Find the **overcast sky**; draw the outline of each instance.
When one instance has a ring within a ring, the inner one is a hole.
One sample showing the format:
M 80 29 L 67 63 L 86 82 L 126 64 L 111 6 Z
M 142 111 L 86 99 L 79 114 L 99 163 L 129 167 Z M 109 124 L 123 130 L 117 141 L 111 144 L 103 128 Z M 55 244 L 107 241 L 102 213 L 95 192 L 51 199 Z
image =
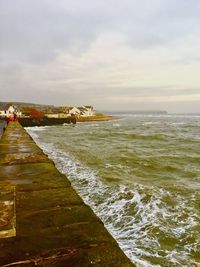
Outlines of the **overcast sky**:
M 17 101 L 61 105 L 93 105 L 96 109 L 123 110 L 132 110 L 163 109 L 169 112 L 200 112 L 200 0 L 72 0 L 0 0 L 0 101 Z

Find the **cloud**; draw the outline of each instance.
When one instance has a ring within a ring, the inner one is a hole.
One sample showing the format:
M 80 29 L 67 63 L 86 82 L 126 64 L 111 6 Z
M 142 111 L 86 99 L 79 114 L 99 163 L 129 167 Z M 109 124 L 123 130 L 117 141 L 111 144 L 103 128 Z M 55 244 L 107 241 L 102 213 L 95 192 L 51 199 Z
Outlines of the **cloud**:
M 0 60 L 8 63 L 25 61 L 34 64 L 47 63 L 53 60 L 56 56 L 58 50 L 66 50 L 76 54 L 84 51 L 96 37 L 104 20 L 104 16 L 101 17 L 90 14 L 89 16 L 87 10 L 86 10 L 80 14 L 79 10 L 70 9 L 70 1 L 62 1 L 58 4 L 51 0 L 47 1 L 43 0 L 41 1 L 37 0 L 31 1 L 21 0 L 15 1 L 7 0 L 9 1 L 0 0 L 0 14 L 1 18 L 0 29 L 1 34 L 0 51 Z
M 1 34 L 0 51 L 0 55 L 1 61 L 8 62 L 24 61 L 36 64 L 49 62 L 57 56 L 57 52 L 62 50 L 79 55 L 85 52 L 102 32 L 112 33 L 117 32 L 124 36 L 124 40 L 129 46 L 140 49 L 148 48 L 155 46 L 165 45 L 175 42 L 178 38 L 182 39 L 194 32 L 200 32 L 197 26 L 200 21 L 199 14 L 199 2 L 193 0 L 193 5 L 182 1 L 158 0 L 154 0 L 150 1 L 144 0 L 140 2 L 134 0 L 130 1 L 109 0 L 95 1 L 88 0 L 82 1 L 62 1 L 56 2 L 52 0 L 20 0 L 16 1 L 8 0 L 0 0 L 0 30 Z
M 104 107 L 116 109 L 120 102 L 121 108 L 127 109 L 127 98 L 136 103 L 138 108 L 150 107 L 156 104 L 160 108 L 159 101 L 163 103 L 169 102 L 177 103 L 177 110 L 181 110 L 183 106 L 179 104 L 188 98 L 188 111 L 191 107 L 191 101 L 197 101 L 200 87 L 199 69 L 200 39 L 199 16 L 200 4 L 198 0 L 185 1 L 179 0 L 175 1 L 171 0 L 106 0 L 78 0 L 74 1 L 64 0 L 57 1 L 51 0 L 0 0 L 0 85 L 2 89 L 0 95 L 1 99 L 13 99 L 31 102 L 44 102 L 52 104 L 93 104 L 100 108 Z
M 148 102 L 153 103 L 172 102 L 180 102 L 195 101 L 199 101 L 200 99 L 200 93 L 198 94 L 194 94 L 178 95 L 168 96 L 170 95 L 164 96 L 149 96 L 143 97 L 139 96 L 129 97 L 119 96 L 121 97 L 115 96 L 113 96 L 109 99 L 113 102 L 119 103 L 120 102 L 124 104 L 124 103 L 128 104 L 127 103 L 143 102 L 144 103 Z

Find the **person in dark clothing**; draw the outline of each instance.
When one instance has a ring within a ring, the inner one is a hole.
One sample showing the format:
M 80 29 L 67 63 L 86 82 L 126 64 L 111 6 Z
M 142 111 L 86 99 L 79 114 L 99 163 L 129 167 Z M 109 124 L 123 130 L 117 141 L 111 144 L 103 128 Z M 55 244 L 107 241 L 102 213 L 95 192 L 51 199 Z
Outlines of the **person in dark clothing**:
M 14 113 L 14 117 L 13 115 L 14 118 L 14 121 L 17 121 L 17 114 Z
M 7 124 L 7 126 L 10 120 L 10 118 L 8 117 L 6 117 L 5 120 Z
M 71 115 L 71 119 L 70 120 L 73 125 L 75 125 L 77 121 L 76 118 L 75 114 L 72 113 Z

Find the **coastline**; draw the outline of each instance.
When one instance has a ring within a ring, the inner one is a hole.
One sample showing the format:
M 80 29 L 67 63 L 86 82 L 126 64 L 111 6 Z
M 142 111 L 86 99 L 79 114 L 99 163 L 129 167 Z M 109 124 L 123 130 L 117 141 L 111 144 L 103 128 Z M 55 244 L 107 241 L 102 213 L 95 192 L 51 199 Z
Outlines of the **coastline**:
M 121 118 L 123 117 L 111 115 L 102 115 L 100 116 L 80 117 L 77 119 L 77 122 L 82 122 L 97 121 L 105 121 L 116 120 Z
M 65 123 L 69 124 L 71 123 L 71 119 L 70 117 L 64 118 L 49 118 L 43 117 L 45 118 L 19 118 L 19 123 L 24 127 L 44 126 L 46 126 L 61 125 Z M 122 118 L 119 116 L 107 115 L 101 114 L 99 115 L 90 116 L 84 117 L 77 117 L 76 120 L 78 122 L 85 122 L 102 121 L 107 121 L 114 120 Z

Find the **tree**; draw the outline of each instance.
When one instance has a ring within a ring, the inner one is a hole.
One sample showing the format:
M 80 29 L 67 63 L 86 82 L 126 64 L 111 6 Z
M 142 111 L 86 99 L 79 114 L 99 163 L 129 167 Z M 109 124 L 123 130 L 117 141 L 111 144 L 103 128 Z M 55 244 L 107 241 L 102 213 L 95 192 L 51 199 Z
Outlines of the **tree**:
M 44 113 L 35 109 L 36 108 L 28 108 L 24 109 L 23 113 L 26 115 L 31 117 L 34 118 L 40 119 L 40 118 L 44 117 Z

